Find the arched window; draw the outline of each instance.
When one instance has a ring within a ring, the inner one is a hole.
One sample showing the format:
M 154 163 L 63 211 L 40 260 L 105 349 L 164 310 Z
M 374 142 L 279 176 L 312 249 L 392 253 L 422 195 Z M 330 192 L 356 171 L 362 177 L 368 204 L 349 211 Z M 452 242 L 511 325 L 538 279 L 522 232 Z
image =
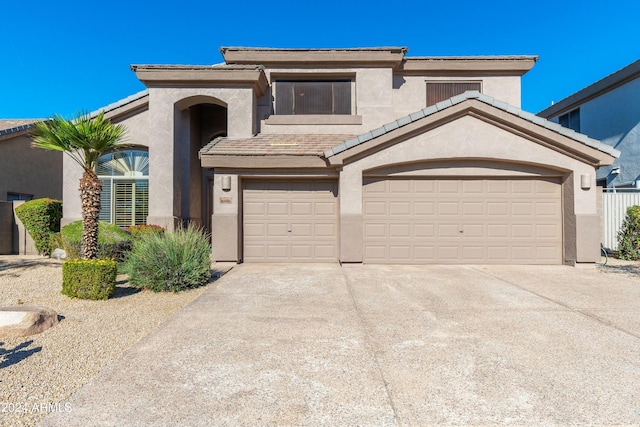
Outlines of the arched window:
M 106 154 L 99 159 L 96 171 L 98 177 L 102 182 L 100 220 L 110 222 L 123 227 L 132 225 L 145 224 L 148 213 L 148 207 L 149 193 L 148 188 L 149 158 L 148 151 L 144 149 L 128 149 Z

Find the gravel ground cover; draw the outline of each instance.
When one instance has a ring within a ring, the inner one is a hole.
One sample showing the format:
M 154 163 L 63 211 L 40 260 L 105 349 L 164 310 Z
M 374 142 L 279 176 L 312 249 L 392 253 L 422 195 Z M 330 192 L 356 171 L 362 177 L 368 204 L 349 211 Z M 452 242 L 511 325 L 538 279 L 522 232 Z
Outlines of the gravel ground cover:
M 0 306 L 14 306 L 18 305 L 41 306 L 55 310 L 61 319 L 59 324 L 41 334 L 18 338 L 0 338 L 0 426 L 33 426 L 49 412 L 69 410 L 68 398 L 135 343 L 154 329 L 179 309 L 188 304 L 204 292 L 206 287 L 175 293 L 154 293 L 129 287 L 125 276 L 119 276 L 115 297 L 105 301 L 94 301 L 71 299 L 61 294 L 62 270 L 60 261 L 41 257 L 17 256 L 0 256 Z

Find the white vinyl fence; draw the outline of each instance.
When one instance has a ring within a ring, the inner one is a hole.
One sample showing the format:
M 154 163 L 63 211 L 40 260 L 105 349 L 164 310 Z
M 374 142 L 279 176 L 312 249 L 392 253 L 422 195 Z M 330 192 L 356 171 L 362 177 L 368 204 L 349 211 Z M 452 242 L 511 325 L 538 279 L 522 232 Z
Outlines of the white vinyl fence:
M 627 208 L 636 205 L 640 205 L 640 193 L 628 193 L 619 192 L 615 193 L 602 193 L 602 218 L 603 222 L 602 231 L 602 245 L 606 248 L 612 250 L 617 250 L 618 246 L 617 239 L 617 235 L 620 229 L 626 214 Z

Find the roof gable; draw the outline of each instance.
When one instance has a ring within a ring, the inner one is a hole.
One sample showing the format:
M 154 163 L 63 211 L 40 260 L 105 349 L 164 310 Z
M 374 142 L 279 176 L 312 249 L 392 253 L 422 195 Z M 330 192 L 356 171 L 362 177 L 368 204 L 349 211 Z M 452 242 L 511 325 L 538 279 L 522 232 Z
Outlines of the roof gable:
M 520 134 L 531 139 L 536 139 L 552 148 L 597 166 L 610 163 L 621 153 L 610 146 L 552 122 L 475 91 L 469 91 L 394 121 L 371 131 L 348 140 L 325 151 L 324 155 L 331 164 L 341 164 L 347 159 L 365 152 L 376 149 L 415 134 L 423 132 L 428 128 L 434 128 L 445 122 L 451 121 L 463 115 L 472 114 L 496 125 Z

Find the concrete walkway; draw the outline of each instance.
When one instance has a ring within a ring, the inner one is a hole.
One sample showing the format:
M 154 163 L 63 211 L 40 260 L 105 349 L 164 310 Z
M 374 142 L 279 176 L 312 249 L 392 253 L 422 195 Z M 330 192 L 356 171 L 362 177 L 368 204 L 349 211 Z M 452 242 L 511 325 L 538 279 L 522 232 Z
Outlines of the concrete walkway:
M 52 413 L 41 425 L 72 426 L 348 425 L 495 425 L 640 424 L 640 274 L 622 267 L 603 270 L 564 267 L 422 266 L 240 265 L 212 285 L 204 294 L 148 336 L 71 399 L 71 412 Z

